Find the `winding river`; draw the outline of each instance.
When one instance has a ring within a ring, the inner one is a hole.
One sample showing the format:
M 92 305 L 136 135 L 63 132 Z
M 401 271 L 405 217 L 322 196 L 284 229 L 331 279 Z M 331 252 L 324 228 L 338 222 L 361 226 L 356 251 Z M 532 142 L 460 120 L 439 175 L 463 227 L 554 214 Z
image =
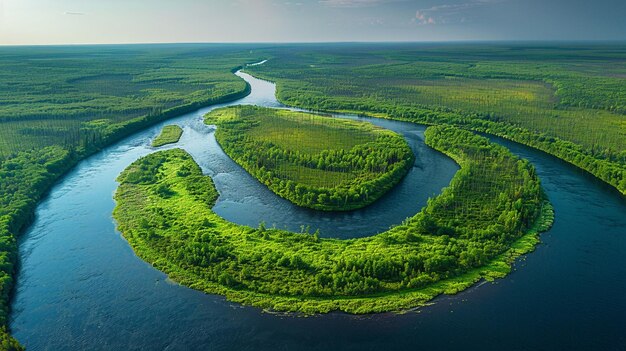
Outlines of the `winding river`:
M 21 264 L 12 309 L 11 332 L 30 350 L 351 350 L 405 349 L 556 350 L 626 350 L 626 200 L 617 191 L 574 167 L 538 151 L 494 138 L 517 154 L 533 162 L 558 215 L 553 229 L 542 235 L 543 244 L 516 264 L 515 272 L 493 284 L 481 284 L 458 295 L 438 297 L 435 304 L 411 313 L 358 316 L 336 313 L 305 318 L 266 313 L 261 310 L 230 303 L 220 296 L 208 295 L 178 285 L 135 256 L 111 220 L 116 176 L 138 157 L 156 151 L 148 145 L 164 124 L 178 124 L 185 130 L 182 139 L 172 147 L 184 147 L 214 180 L 221 195 L 214 209 L 220 215 L 233 222 L 255 226 L 261 221 L 297 232 L 302 224 L 321 229 L 321 235 L 344 238 L 374 235 L 418 212 L 429 197 L 438 194 L 458 168 L 452 161 L 423 144 L 424 126 L 394 121 L 360 118 L 403 134 L 417 156 L 415 166 L 398 186 L 368 208 L 346 213 L 323 213 L 299 208 L 273 194 L 227 157 L 216 144 L 212 128 L 203 124 L 202 115 L 217 107 L 239 104 L 283 107 L 275 98 L 275 85 L 238 72 L 252 87 L 251 95 L 233 103 L 205 108 L 148 128 L 86 159 L 53 188 L 49 196 L 38 205 L 35 222 L 20 239 Z

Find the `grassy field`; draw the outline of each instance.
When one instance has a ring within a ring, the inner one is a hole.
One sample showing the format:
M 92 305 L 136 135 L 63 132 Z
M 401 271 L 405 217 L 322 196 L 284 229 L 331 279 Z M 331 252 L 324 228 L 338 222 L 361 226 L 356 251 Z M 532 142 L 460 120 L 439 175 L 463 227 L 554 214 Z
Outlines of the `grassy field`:
M 114 214 L 120 229 L 138 255 L 182 284 L 211 293 L 223 294 L 230 300 L 276 310 L 312 313 L 340 310 L 352 313 L 363 313 L 402 310 L 421 305 L 441 293 L 455 293 L 470 286 L 482 278 L 491 279 L 506 275 L 514 258 L 533 249 L 537 242 L 537 233 L 550 227 L 553 214 L 531 165 L 515 157 L 507 150 L 469 132 L 450 127 L 430 127 L 426 133 L 427 143 L 454 158 L 461 166 L 448 187 L 418 214 L 386 232 L 367 238 L 344 240 L 319 238 L 315 233 L 293 233 L 282 230 L 265 228 L 262 224 L 256 229 L 227 222 L 210 210 L 218 195 L 210 178 L 204 175 L 189 155 L 180 149 L 158 152 L 140 159 L 127 168 L 119 177 L 120 185 L 115 196 L 117 204 Z
M 531 45 L 390 44 L 384 45 L 356 44 L 351 45 L 305 45 L 286 50 L 262 65 L 248 68 L 252 74 L 278 82 L 278 99 L 289 105 L 324 111 L 344 111 L 431 124 L 450 123 L 507 137 L 551 153 L 585 169 L 626 193 L 626 47 L 622 45 L 563 46 Z
M 294 111 L 246 106 L 237 106 L 211 111 L 205 118 L 205 123 L 217 125 L 216 138 L 226 153 L 239 164 L 277 194 L 301 206 L 322 210 L 348 210 L 363 207 L 375 201 L 401 180 L 413 165 L 414 157 L 408 145 L 400 135 L 364 122 L 338 119 Z
M 152 147 L 158 147 L 169 144 L 178 142 L 183 133 L 182 128 L 176 125 L 168 125 L 163 128 L 161 132 L 152 142 Z

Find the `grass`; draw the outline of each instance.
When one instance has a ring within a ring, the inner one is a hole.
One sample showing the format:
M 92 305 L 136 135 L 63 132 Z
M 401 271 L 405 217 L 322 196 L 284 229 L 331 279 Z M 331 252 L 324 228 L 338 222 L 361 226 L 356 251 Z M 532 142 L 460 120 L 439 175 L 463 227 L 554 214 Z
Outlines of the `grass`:
M 158 147 L 169 144 L 178 142 L 183 133 L 182 128 L 176 125 L 166 125 L 162 130 L 160 134 L 153 140 L 152 145 L 154 147 Z
M 308 154 L 316 154 L 326 150 L 349 150 L 360 144 L 375 141 L 376 135 L 368 128 L 359 128 L 359 124 L 344 123 L 335 119 L 319 117 L 311 114 L 301 113 L 294 114 L 283 111 L 276 111 L 276 113 L 262 116 L 269 118 L 277 118 L 251 128 L 248 135 L 255 141 L 269 141 L 283 149 L 296 150 Z
M 363 207 L 375 201 L 400 181 L 413 164 L 414 156 L 406 141 L 396 133 L 362 122 L 336 119 L 307 113 L 247 106 L 238 106 L 213 111 L 205 116 L 205 123 L 217 124 L 216 138 L 226 153 L 245 169 L 277 194 L 298 205 L 320 210 L 350 210 Z
M 205 292 L 225 295 L 229 300 L 279 311 L 289 311 L 310 314 L 340 310 L 352 313 L 365 313 L 404 310 L 424 305 L 436 295 L 457 293 L 481 279 L 491 280 L 505 276 L 515 258 L 534 249 L 539 232 L 549 229 L 554 215 L 530 164 L 515 157 L 507 150 L 469 132 L 449 127 L 432 127 L 427 130 L 427 143 L 457 160 L 462 167 L 447 188 L 418 214 L 390 230 L 372 237 L 346 240 L 322 239 L 311 233 L 293 233 L 260 225 L 257 229 L 230 223 L 210 210 L 218 195 L 210 178 L 205 176 L 187 153 L 179 149 L 158 152 L 140 159 L 127 168 L 119 177 L 120 185 L 115 196 L 117 203 L 114 213 L 120 230 L 138 255 L 180 283 Z M 485 212 L 480 218 L 471 217 L 473 211 Z

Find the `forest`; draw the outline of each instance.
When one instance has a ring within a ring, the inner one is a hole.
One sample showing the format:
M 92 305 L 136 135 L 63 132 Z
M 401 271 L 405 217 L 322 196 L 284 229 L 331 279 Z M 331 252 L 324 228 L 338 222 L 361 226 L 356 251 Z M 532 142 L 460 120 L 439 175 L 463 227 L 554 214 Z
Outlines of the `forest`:
M 441 293 L 455 293 L 470 286 L 480 279 L 493 279 L 506 275 L 514 258 L 533 249 L 538 241 L 537 235 L 551 226 L 553 215 L 532 165 L 514 156 L 505 148 L 491 143 L 484 137 L 451 126 L 435 126 L 426 130 L 426 143 L 453 158 L 461 167 L 448 186 L 419 213 L 387 231 L 371 237 L 345 240 L 320 238 L 317 232 L 294 233 L 267 227 L 262 223 L 256 229 L 225 221 L 211 210 L 218 195 L 210 177 L 204 175 L 190 155 L 180 149 L 155 152 L 134 162 L 119 177 L 120 185 L 115 195 L 117 205 L 113 213 L 120 230 L 138 255 L 179 283 L 211 293 L 224 294 L 229 300 L 276 310 L 301 312 L 305 314 L 341 310 L 352 313 L 363 313 L 400 310 L 421 305 Z
M 567 46 L 481 45 L 430 45 L 390 44 L 382 46 L 355 44 L 343 46 L 301 46 L 282 52 L 264 65 L 247 68 L 253 75 L 277 82 L 279 100 L 287 105 L 321 111 L 347 112 L 428 124 L 451 124 L 504 137 L 545 151 L 586 170 L 626 194 L 626 69 L 623 63 L 626 58 L 626 47 L 618 45 Z
M 183 132 L 182 128 L 176 125 L 168 125 L 163 127 L 161 132 L 152 142 L 152 147 L 158 147 L 169 144 L 176 143 L 179 141 L 181 136 L 182 136 Z
M 338 119 L 299 112 L 250 106 L 235 106 L 212 111 L 205 116 L 205 123 L 217 126 L 216 139 L 227 154 L 247 171 L 277 194 L 300 206 L 327 211 L 343 211 L 364 207 L 375 201 L 398 183 L 413 165 L 414 155 L 404 138 L 393 132 L 376 127 L 369 123 Z
M 0 50 L 0 124 L 0 157 L 7 158 L 18 152 L 56 145 L 83 150 L 109 143 L 121 130 L 138 129 L 150 123 L 197 109 L 198 107 L 231 100 L 248 94 L 246 83 L 232 74 L 232 70 L 247 63 L 256 61 L 258 56 L 237 46 L 183 46 L 179 45 L 127 46 L 122 45 L 99 47 L 80 46 L 72 47 L 23 47 Z

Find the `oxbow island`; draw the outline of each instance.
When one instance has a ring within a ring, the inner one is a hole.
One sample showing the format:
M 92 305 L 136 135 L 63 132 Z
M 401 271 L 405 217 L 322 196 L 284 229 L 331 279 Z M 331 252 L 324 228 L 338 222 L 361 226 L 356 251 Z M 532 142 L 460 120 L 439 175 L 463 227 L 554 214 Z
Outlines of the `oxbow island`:
M 350 210 L 367 206 L 379 198 L 399 182 L 413 165 L 414 156 L 408 144 L 400 135 L 369 123 L 321 116 L 308 113 L 251 106 L 235 106 L 211 111 L 205 118 L 205 123 L 217 125 L 216 138 L 226 153 L 247 171 L 277 194 L 300 206 L 321 210 L 332 211 Z

